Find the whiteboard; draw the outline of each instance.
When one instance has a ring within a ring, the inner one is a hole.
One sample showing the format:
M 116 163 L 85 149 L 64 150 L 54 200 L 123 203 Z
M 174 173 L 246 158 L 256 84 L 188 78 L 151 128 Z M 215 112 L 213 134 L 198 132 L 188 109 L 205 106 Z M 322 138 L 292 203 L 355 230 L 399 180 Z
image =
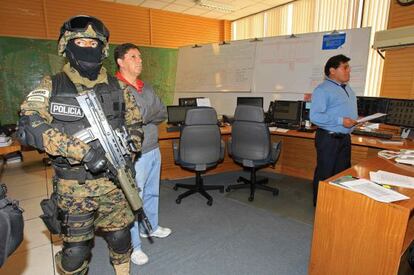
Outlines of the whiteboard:
M 303 34 L 293 37 L 287 36 L 283 36 L 264 38 L 263 41 L 257 43 L 253 80 L 252 83 L 252 92 L 265 93 L 296 93 L 303 94 L 312 92 L 316 86 L 322 82 L 324 78 L 324 66 L 327 60 L 334 55 L 343 54 L 351 58 L 350 64 L 351 68 L 351 76 L 350 85 L 357 95 L 364 95 L 371 28 L 361 28 L 328 33 L 324 32 Z M 337 47 L 323 46 L 323 41 L 335 36 L 343 37 L 343 44 Z
M 256 44 L 248 41 L 235 41 L 228 44 L 221 45 L 216 43 L 194 47 L 183 47 L 179 49 L 178 57 L 175 92 L 227 92 L 231 91 L 244 92 L 250 92 L 252 83 Z
M 351 77 L 350 84 L 357 95 L 364 95 L 368 59 L 371 28 L 359 28 L 357 29 L 341 30 L 334 33 L 324 32 L 300 34 L 293 38 L 285 36 L 270 37 L 252 41 L 248 40 L 235 41 L 222 45 L 216 43 L 203 45 L 199 47 L 183 47 L 179 49 L 177 67 L 175 92 L 183 94 L 203 93 L 207 96 L 220 96 L 221 92 L 236 93 L 242 93 L 247 92 L 259 94 L 271 93 L 277 98 L 286 96 L 278 96 L 285 94 L 296 94 L 298 98 L 302 99 L 304 93 L 312 93 L 315 87 L 324 80 L 324 65 L 329 58 L 338 54 L 343 54 L 351 58 L 350 64 L 351 68 Z M 328 37 L 341 36 L 344 42 L 337 47 L 323 47 Z

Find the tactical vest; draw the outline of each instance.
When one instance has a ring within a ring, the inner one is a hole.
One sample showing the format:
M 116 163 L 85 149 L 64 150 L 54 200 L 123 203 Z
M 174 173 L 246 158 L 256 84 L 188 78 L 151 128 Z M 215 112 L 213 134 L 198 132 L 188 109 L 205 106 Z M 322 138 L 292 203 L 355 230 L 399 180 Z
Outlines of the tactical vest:
M 49 109 L 53 119 L 51 126 L 56 128 L 66 134 L 71 135 L 90 126 L 90 125 L 85 116 L 76 99 L 78 92 L 74 84 L 64 72 L 62 72 L 52 76 L 52 89 Z M 93 88 L 99 100 L 108 121 L 114 130 L 115 129 L 120 128 L 124 121 L 125 105 L 122 91 L 117 81 L 114 77 L 108 76 L 108 83 L 110 84 L 102 83 L 98 84 Z
M 52 88 L 49 106 L 49 111 L 53 118 L 51 126 L 68 135 L 72 135 L 83 129 L 91 127 L 76 99 L 78 92 L 74 84 L 64 72 L 52 76 Z M 93 89 L 97 96 L 109 123 L 113 129 L 119 129 L 124 123 L 125 104 L 122 91 L 115 77 L 108 76 L 108 84 L 104 83 L 97 84 Z M 70 168 L 72 167 L 66 159 L 62 157 L 52 158 L 52 163 L 55 168 Z M 100 146 L 98 141 L 94 141 L 90 145 L 94 147 Z M 60 175 L 59 178 L 71 179 L 71 176 Z M 90 174 L 85 179 L 91 179 Z

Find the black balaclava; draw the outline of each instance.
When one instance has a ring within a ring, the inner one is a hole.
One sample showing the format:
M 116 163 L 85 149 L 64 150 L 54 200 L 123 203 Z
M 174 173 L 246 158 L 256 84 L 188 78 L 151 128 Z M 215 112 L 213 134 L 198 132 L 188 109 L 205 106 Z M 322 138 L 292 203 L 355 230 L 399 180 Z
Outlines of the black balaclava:
M 99 45 L 95 48 L 87 47 L 80 47 L 75 44 L 73 39 L 68 42 L 65 50 L 66 54 L 71 66 L 77 70 L 81 76 L 85 77 L 91 80 L 96 80 L 99 74 L 100 70 L 102 66 L 102 61 L 104 56 L 102 52 L 103 48 L 103 43 L 97 39 Z

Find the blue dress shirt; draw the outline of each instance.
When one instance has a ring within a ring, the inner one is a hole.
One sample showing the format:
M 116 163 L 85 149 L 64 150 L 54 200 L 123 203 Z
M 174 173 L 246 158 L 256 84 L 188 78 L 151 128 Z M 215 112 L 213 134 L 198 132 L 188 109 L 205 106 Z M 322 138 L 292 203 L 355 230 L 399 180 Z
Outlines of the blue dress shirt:
M 344 133 L 346 134 L 351 132 L 353 128 L 347 128 L 343 126 L 343 118 L 346 117 L 356 120 L 358 115 L 357 112 L 357 106 L 356 95 L 349 85 L 341 86 L 341 84 L 331 79 L 327 79 L 316 87 L 312 95 L 312 101 L 310 111 L 310 121 L 325 130 L 340 133 Z

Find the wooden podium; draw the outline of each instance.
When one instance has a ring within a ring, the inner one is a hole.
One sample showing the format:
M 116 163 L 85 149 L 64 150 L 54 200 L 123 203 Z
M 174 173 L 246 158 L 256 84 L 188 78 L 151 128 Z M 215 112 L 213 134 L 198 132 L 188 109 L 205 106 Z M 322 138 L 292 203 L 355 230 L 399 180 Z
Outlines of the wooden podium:
M 318 201 L 316 210 L 310 262 L 309 267 L 309 274 L 321 275 L 326 274 L 362 274 L 366 275 L 373 274 L 397 274 L 402 256 L 414 239 L 414 219 L 413 215 L 414 203 L 414 189 L 399 188 L 395 189 L 411 198 L 411 199 L 393 203 L 381 203 L 361 194 L 349 191 L 332 185 L 327 182 L 345 175 L 352 175 L 357 177 L 369 179 L 369 171 L 384 170 L 409 176 L 414 176 L 414 167 L 398 164 L 391 160 L 386 160 L 376 157 L 365 161 L 329 179 L 325 182 L 321 182 L 319 186 Z

